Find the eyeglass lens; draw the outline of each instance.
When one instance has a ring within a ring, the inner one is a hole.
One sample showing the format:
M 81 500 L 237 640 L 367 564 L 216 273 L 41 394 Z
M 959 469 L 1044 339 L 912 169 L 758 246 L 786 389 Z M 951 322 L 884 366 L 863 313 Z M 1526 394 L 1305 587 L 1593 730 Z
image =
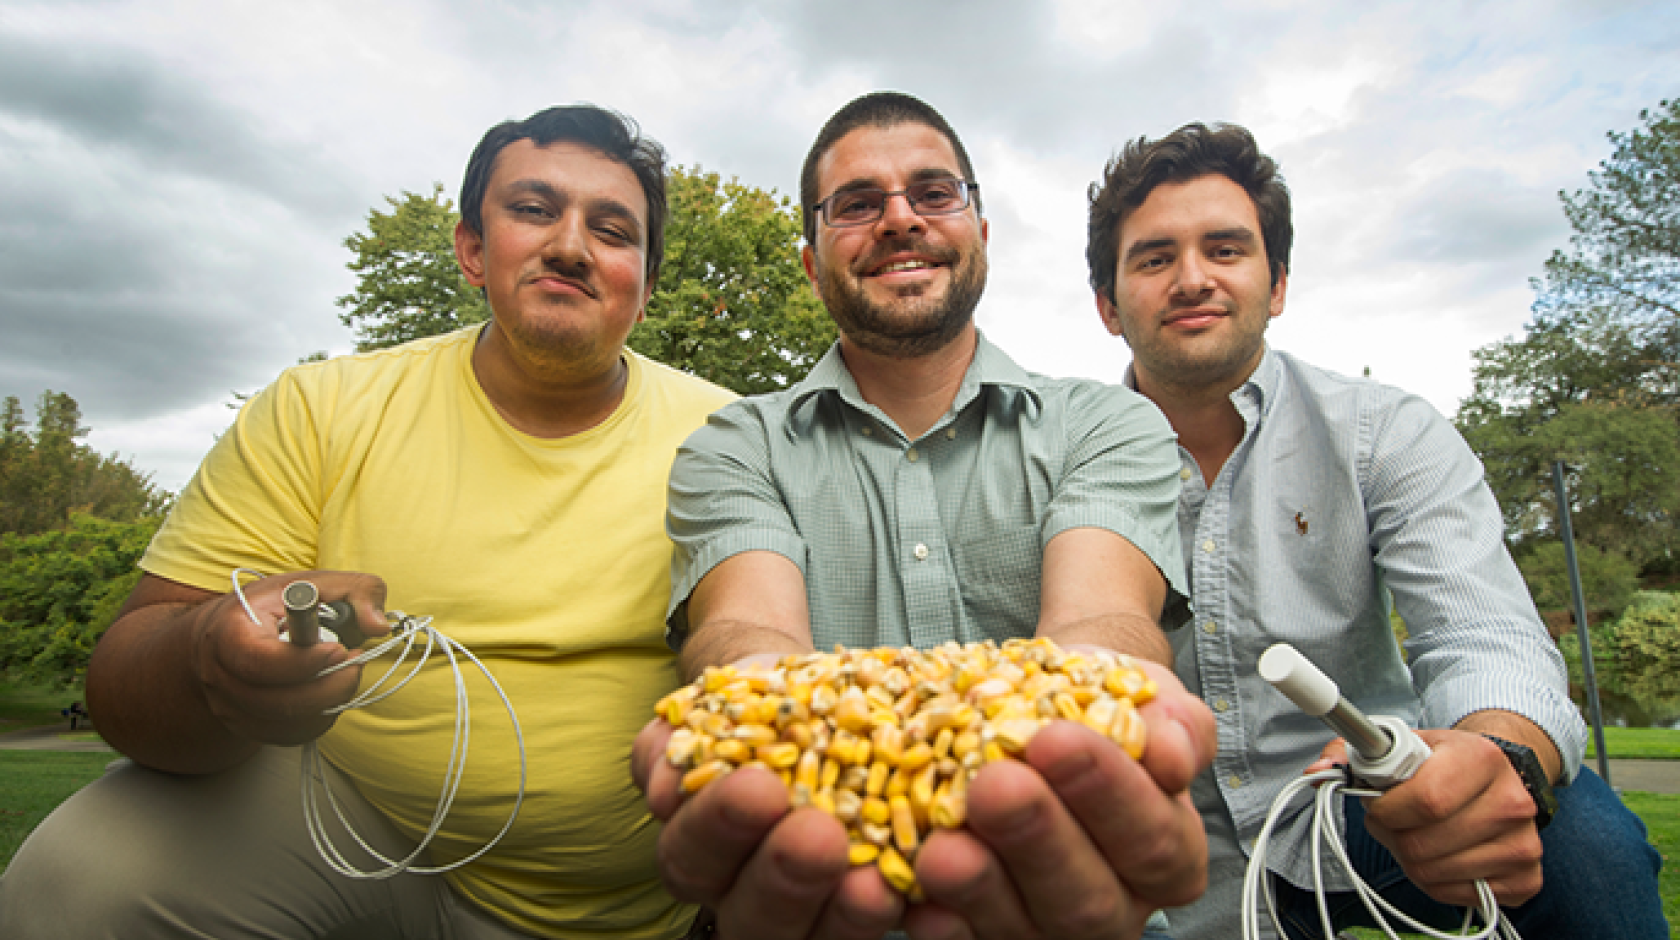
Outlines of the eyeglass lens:
M 905 195 L 911 210 L 922 216 L 954 213 L 966 208 L 969 202 L 969 186 L 965 181 L 956 179 L 940 179 L 918 182 L 899 192 L 890 193 L 876 188 L 849 190 L 834 194 L 824 205 L 825 219 L 832 226 L 858 225 L 875 221 L 884 214 L 886 202 L 892 195 Z

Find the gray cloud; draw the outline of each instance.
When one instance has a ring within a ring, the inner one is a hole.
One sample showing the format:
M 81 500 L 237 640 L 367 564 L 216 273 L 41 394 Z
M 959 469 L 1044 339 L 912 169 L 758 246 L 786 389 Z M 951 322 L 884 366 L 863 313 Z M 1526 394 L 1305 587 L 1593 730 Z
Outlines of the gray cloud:
M 333 6 L 264 6 L 260 23 L 238 7 L 199 0 L 88 4 L 14 2 L 0 21 L 0 393 L 32 400 L 45 387 L 75 394 L 93 427 L 177 488 L 233 389 L 253 390 L 304 353 L 350 346 L 331 300 L 353 286 L 341 241 L 384 196 L 441 180 L 453 191 L 472 145 L 489 125 L 558 102 L 589 100 L 631 113 L 673 157 L 794 196 L 800 160 L 822 121 L 849 98 L 876 88 L 902 88 L 938 106 L 961 132 L 987 188 L 995 270 L 982 317 L 1021 359 L 1044 371 L 1116 374 L 1124 351 L 1098 332 L 1083 282 L 1082 191 L 1119 143 L 1200 119 L 1246 122 L 1281 161 L 1297 196 L 1297 272 L 1286 327 L 1311 356 L 1375 365 L 1406 386 L 1440 382 L 1439 373 L 1402 373 L 1410 344 L 1464 372 L 1436 330 L 1383 334 L 1380 362 L 1366 355 L 1373 327 L 1448 317 L 1465 348 L 1521 328 L 1526 280 L 1565 235 L 1554 192 L 1579 186 L 1608 148 L 1602 137 L 1680 86 L 1680 9 L 1669 3 L 1490 2 L 1437 9 L 1405 3 L 1133 6 L 1125 0 L 987 0 L 958 6 L 865 0 L 851 4 L 661 0 L 508 0 L 492 5 L 378 0 Z M 1309 346 L 1321 336 L 1354 349 Z M 1417 388 L 1437 402 L 1453 392 Z

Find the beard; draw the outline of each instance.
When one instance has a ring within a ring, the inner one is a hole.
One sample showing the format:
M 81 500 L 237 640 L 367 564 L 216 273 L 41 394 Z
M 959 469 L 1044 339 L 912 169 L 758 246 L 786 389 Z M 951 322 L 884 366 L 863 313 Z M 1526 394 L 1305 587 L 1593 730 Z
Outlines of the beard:
M 866 299 L 860 282 L 838 265 L 824 267 L 820 275 L 822 299 L 842 335 L 862 349 L 880 356 L 899 359 L 916 358 L 945 347 L 967 328 L 983 292 L 987 275 L 987 262 L 982 249 L 966 257 L 954 249 L 936 250 L 924 244 L 899 242 L 884 246 L 873 254 L 883 256 L 902 251 L 913 251 L 946 265 L 951 277 L 943 295 L 932 295 L 927 284 L 906 288 L 885 304 Z M 872 260 L 857 267 L 866 271 L 879 263 Z
M 1142 330 L 1127 334 L 1126 338 L 1138 367 L 1147 372 L 1157 384 L 1188 390 L 1232 387 L 1244 381 L 1253 370 L 1263 352 L 1270 316 L 1265 308 L 1233 309 L 1224 335 L 1167 341 Z

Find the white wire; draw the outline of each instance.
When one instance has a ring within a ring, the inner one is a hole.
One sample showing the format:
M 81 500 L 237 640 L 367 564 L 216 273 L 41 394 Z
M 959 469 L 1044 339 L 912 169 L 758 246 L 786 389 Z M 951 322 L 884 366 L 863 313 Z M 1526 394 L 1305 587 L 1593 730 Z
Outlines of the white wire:
M 491 850 L 511 829 L 521 808 L 527 784 L 527 758 L 521 727 L 510 699 L 490 671 L 471 651 L 433 627 L 431 617 L 412 617 L 393 611 L 387 615 L 395 620 L 391 634 L 375 647 L 320 671 L 319 678 L 349 667 L 371 663 L 401 646 L 400 652 L 382 675 L 352 699 L 323 713 L 336 714 L 374 704 L 394 694 L 420 673 L 435 649 L 441 649 L 449 664 L 456 690 L 455 731 L 442 787 L 432 821 L 413 851 L 400 860 L 390 859 L 372 847 L 352 825 L 330 787 L 316 740 L 303 744 L 301 782 L 304 817 L 313 845 L 331 868 L 344 877 L 362 880 L 383 880 L 405 872 L 415 874 L 441 874 L 469 864 Z M 519 753 L 520 773 L 514 803 L 506 821 L 496 834 L 471 854 L 443 866 L 420 866 L 413 864 L 426 851 L 447 818 L 464 776 L 471 727 L 469 695 L 457 653 L 471 662 L 492 686 L 510 718 Z M 318 790 L 341 826 L 362 850 L 386 867 L 366 871 L 355 867 L 332 840 L 322 815 Z M 241 567 L 232 573 L 233 592 L 253 623 L 262 624 L 243 592 L 242 574 L 262 578 L 262 573 Z M 422 637 L 425 641 L 413 666 L 392 686 L 384 688 L 412 654 Z
M 1303 789 L 1316 786 L 1311 837 L 1313 879 L 1320 922 L 1326 938 L 1335 937 L 1323 883 L 1321 845 L 1327 846 L 1343 867 L 1377 928 L 1392 940 L 1401 940 L 1384 913 L 1404 923 L 1407 930 L 1440 940 L 1489 940 L 1497 935 L 1510 940 L 1522 940 L 1508 919 L 1503 919 L 1495 897 L 1485 881 L 1477 880 L 1478 908 L 1466 910 L 1465 923 L 1456 934 L 1442 933 L 1398 910 L 1362 880 L 1348 856 L 1336 821 L 1340 796 L 1376 796 L 1376 791 L 1348 788 L 1340 768 L 1305 775 L 1287 785 L 1274 802 L 1253 845 L 1240 896 L 1242 940 L 1259 940 L 1258 904 L 1262 888 L 1271 925 L 1279 937 L 1287 937 L 1279 919 L 1265 861 L 1274 828 L 1283 811 Z M 1470 932 L 1478 912 L 1488 926 L 1475 933 Z

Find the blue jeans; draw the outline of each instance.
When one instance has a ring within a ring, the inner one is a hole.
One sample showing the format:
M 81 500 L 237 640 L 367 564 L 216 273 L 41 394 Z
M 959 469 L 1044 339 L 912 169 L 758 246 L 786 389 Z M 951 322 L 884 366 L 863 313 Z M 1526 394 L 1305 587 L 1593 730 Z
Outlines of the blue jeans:
M 1560 809 L 1542 834 L 1544 886 L 1539 894 L 1521 906 L 1503 911 L 1526 940 L 1617 938 L 1621 940 L 1666 940 L 1671 935 L 1662 911 L 1657 879 L 1663 860 L 1648 841 L 1645 826 L 1595 773 L 1584 767 L 1572 785 L 1556 788 Z M 1345 807 L 1349 855 L 1362 879 L 1401 911 L 1438 929 L 1457 929 L 1463 921 L 1463 909 L 1435 901 L 1406 879 L 1397 861 L 1364 828 L 1364 800 L 1349 798 Z M 1274 879 L 1280 918 L 1293 940 L 1321 937 L 1321 923 L 1313 893 Z M 1350 891 L 1330 895 L 1328 905 L 1336 930 L 1352 926 L 1375 927 L 1363 903 Z

